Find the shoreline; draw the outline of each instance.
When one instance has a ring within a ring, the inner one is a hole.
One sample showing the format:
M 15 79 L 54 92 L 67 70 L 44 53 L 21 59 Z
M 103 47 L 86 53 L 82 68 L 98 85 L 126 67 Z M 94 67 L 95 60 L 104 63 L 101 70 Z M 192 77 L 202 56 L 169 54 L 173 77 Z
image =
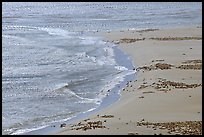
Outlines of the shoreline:
M 108 94 L 102 100 L 102 101 L 99 106 L 96 107 L 91 109 L 84 112 L 80 112 L 80 113 L 76 115 L 71 117 L 67 120 L 63 122 L 54 122 L 54 123 L 41 127 L 35 129 L 37 130 L 33 130 L 23 133 L 20 134 L 24 135 L 37 135 L 44 134 L 44 135 L 48 134 L 52 134 L 57 132 L 60 131 L 61 127 L 61 125 L 67 125 L 72 124 L 78 121 L 86 118 L 102 110 L 108 106 L 116 102 L 121 97 L 120 92 L 122 89 L 122 87 L 125 87 L 126 83 L 131 80 L 133 80 L 135 79 L 135 75 L 133 69 L 136 66 L 133 66 L 133 62 L 132 61 L 127 54 L 126 54 L 116 45 L 115 44 L 112 48 L 114 52 L 115 60 L 117 62 L 118 66 L 121 66 L 127 68 L 129 73 L 128 73 L 125 75 L 123 75 L 123 80 L 121 81 L 113 87 L 112 87 L 108 90 Z M 112 84 L 108 85 L 109 86 Z M 107 86 L 106 84 L 105 86 Z
M 130 55 L 136 68 L 137 80 L 128 82 L 126 86 L 121 93 L 121 98 L 104 109 L 88 117 L 88 119 L 80 120 L 74 124 L 67 125 L 55 134 L 127 134 L 195 134 L 202 134 L 202 54 L 202 27 L 184 28 L 168 29 L 154 30 L 150 29 L 141 31 L 136 30 L 101 32 L 95 35 L 103 36 L 108 42 L 112 42 L 118 45 L 126 54 Z M 181 127 L 185 128 L 184 124 L 194 128 L 186 130 L 182 130 Z M 175 130 L 175 122 L 178 126 L 179 130 Z M 195 125 L 199 125 L 196 129 Z

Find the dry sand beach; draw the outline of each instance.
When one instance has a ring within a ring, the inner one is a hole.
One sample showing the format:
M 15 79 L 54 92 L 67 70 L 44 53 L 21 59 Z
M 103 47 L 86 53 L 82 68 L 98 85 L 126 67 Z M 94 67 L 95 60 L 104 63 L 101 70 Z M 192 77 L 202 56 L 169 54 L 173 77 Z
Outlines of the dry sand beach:
M 173 135 L 178 134 L 186 135 L 191 134 L 202 134 L 202 27 L 196 27 L 192 28 L 157 29 L 135 30 L 126 30 L 106 32 L 98 32 L 94 35 L 99 35 L 104 37 L 106 41 L 115 43 L 126 53 L 132 58 L 136 67 L 135 72 L 137 79 L 133 81 L 129 81 L 125 87 L 121 90 L 121 98 L 116 102 L 86 119 L 79 120 L 78 122 L 69 125 L 65 125 L 57 134 L 60 135 L 69 134 L 90 134 L 95 135 L 99 134 L 112 135 L 120 134 L 129 135 L 150 135 L 169 134 Z

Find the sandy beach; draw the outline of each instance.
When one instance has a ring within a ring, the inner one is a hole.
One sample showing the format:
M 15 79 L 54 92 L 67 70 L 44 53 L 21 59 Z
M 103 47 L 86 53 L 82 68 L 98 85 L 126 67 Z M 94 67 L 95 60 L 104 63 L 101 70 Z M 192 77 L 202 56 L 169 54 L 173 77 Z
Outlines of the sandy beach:
M 104 109 L 92 115 L 86 119 L 79 120 L 75 123 L 68 125 L 64 125 L 58 133 L 55 134 L 59 135 L 84 134 L 99 135 L 103 134 L 108 135 L 114 135 L 118 134 L 127 135 L 157 135 L 162 134 L 168 135 L 183 134 L 181 135 L 196 134 L 202 134 L 202 27 L 192 27 L 190 28 L 156 29 L 134 30 L 126 30 L 106 32 L 97 32 L 93 35 L 103 36 L 105 41 L 115 43 L 122 50 L 131 57 L 136 68 L 135 69 L 136 80 L 128 82 L 126 86 L 121 91 L 121 98 L 116 102 Z

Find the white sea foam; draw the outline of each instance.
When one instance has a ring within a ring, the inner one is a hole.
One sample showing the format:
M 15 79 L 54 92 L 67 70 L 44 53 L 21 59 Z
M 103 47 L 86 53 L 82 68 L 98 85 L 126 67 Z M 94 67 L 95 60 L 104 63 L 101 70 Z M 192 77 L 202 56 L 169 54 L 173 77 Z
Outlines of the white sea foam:
M 59 28 L 55 28 L 41 27 L 26 26 L 19 26 L 15 25 L 13 26 L 5 26 L 4 29 L 16 29 L 23 30 L 21 29 L 32 30 L 37 30 L 44 31 L 51 35 L 57 35 L 70 38 L 72 34 L 73 35 L 74 33 L 73 32 L 69 32 L 63 29 Z
M 92 37 L 86 36 L 88 37 L 79 37 L 81 40 L 80 44 L 85 45 L 94 45 L 92 46 L 97 45 L 102 47 L 98 47 L 100 48 L 103 47 L 103 51 L 100 53 L 104 53 L 102 55 L 97 57 L 89 56 L 85 53 L 87 52 L 78 53 L 76 54 L 80 57 L 85 57 L 90 58 L 95 64 L 97 61 L 97 64 L 102 66 L 103 65 L 115 65 L 116 63 L 115 59 L 114 58 L 115 56 L 113 48 L 115 45 L 110 44 L 112 45 L 105 43 L 107 42 L 102 41 L 100 37 Z
M 93 45 L 97 43 L 98 45 L 97 41 L 98 43 L 98 38 L 94 37 L 79 37 L 81 40 L 80 44 L 85 45 Z
M 116 63 L 115 59 L 114 58 L 115 55 L 114 54 L 113 48 L 109 47 L 106 47 L 102 49 L 106 52 L 104 52 L 104 56 L 100 56 L 102 57 L 98 58 L 97 63 L 100 65 L 106 65 L 104 64 L 111 65 L 115 65 Z
M 48 32 L 48 34 L 53 35 L 57 35 L 65 37 L 71 38 L 71 35 L 70 34 L 72 33 L 65 30 L 58 28 L 48 28 L 38 27 L 38 29 L 44 31 Z
M 38 27 L 35 27 L 31 26 L 33 27 L 29 26 L 23 26 L 19 25 L 21 26 L 15 25 L 7 25 L 2 27 L 5 29 L 17 29 L 21 30 L 22 29 L 31 30 L 38 29 Z
M 17 29 L 22 30 L 20 29 L 33 30 L 37 30 L 44 31 L 51 35 L 57 35 L 70 38 L 72 34 L 74 34 L 73 32 L 69 32 L 63 29 L 59 28 L 40 27 L 26 26 L 19 26 L 15 25 L 13 26 L 5 26 L 4 29 Z
M 12 135 L 18 135 L 28 133 L 28 132 L 38 130 L 46 127 L 48 126 L 42 126 L 40 127 L 27 129 L 22 129 L 18 130 L 11 134 Z
M 119 66 L 115 68 L 119 68 L 123 71 L 119 73 L 112 78 L 101 90 L 102 92 L 101 91 L 98 95 L 98 100 L 100 100 L 99 102 L 101 103 L 103 98 L 107 96 L 109 93 L 107 92 L 114 88 L 117 84 L 120 84 L 123 80 L 124 82 L 125 76 L 133 74 L 135 72 L 132 70 L 128 70 L 127 68 L 120 66 Z M 123 70 L 121 69 L 122 67 L 123 69 Z
M 71 116 L 67 118 L 59 120 L 55 120 L 51 122 L 47 123 L 46 124 L 46 125 L 41 126 L 33 128 L 20 129 L 20 130 L 15 131 L 10 135 L 16 135 L 25 134 L 29 132 L 39 130 L 47 127 L 51 124 L 54 124 L 60 122 L 64 122 L 69 120 L 77 116 L 75 115 L 73 116 Z M 8 132 L 12 132 L 14 130 L 12 129 L 7 129 Z
M 62 87 L 55 89 L 54 92 L 56 92 L 58 94 L 62 94 L 62 93 L 67 95 L 71 97 L 75 97 L 81 100 L 77 103 L 93 103 L 98 104 L 98 99 L 85 98 L 78 95 L 73 91 L 68 88 L 69 85 L 67 84 L 61 84 L 59 85 L 58 84 L 58 88 L 60 86 L 62 86 Z
M 83 114 L 94 110 L 98 107 L 93 107 L 95 108 L 92 108 L 84 112 L 83 113 Z
M 116 69 L 122 71 L 127 71 L 128 69 L 126 67 L 122 66 L 115 66 Z

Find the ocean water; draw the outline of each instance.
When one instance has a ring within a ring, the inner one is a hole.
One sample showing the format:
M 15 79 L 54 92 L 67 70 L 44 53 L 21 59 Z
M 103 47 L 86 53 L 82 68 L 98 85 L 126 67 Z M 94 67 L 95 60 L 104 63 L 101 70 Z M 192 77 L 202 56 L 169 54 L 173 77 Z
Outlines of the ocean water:
M 44 127 L 58 121 L 65 121 L 70 119 L 78 114 L 90 111 L 100 106 L 103 100 L 115 86 L 123 82 L 126 76 L 133 74 L 131 60 L 123 53 L 118 54 L 116 45 L 103 41 L 103 38 L 94 36 L 89 32 L 128 29 L 160 28 L 184 26 L 202 26 L 202 3 L 144 3 L 139 3 L 93 2 L 89 3 L 85 2 L 78 3 L 72 2 L 68 3 L 52 2 L 44 2 L 9 3 L 3 2 L 2 5 L 2 134 L 20 134 Z M 120 58 L 126 58 L 122 62 Z

